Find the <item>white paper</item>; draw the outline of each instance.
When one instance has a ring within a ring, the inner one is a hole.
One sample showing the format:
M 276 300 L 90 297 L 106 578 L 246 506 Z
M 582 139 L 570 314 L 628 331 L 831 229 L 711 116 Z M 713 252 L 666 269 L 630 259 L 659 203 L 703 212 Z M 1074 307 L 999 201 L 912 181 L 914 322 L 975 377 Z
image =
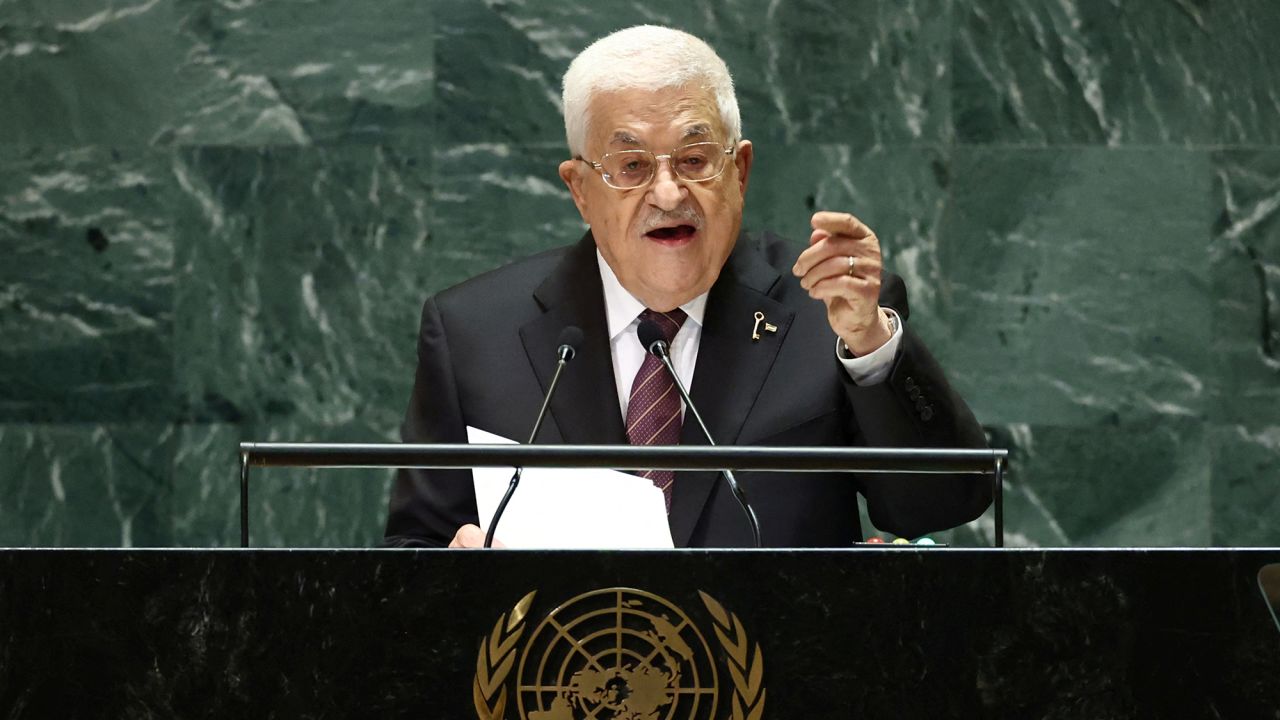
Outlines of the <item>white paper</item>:
M 512 548 L 597 549 L 673 548 L 663 493 L 648 479 L 611 470 L 571 468 L 525 468 L 519 485 L 499 523 L 495 539 Z M 481 529 L 487 532 L 489 522 L 509 484 L 513 468 L 472 468 Z M 511 440 L 468 426 L 468 442 L 474 444 L 515 444 Z

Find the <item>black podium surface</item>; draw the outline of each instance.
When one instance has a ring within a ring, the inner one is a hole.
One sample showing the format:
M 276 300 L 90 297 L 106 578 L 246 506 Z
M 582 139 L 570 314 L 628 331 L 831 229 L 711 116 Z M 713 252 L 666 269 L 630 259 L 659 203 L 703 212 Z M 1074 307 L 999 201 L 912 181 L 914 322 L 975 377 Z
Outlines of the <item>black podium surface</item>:
M 505 718 L 628 717 L 681 718 L 1280 718 L 1280 634 L 1256 582 L 1262 566 L 1280 561 L 1280 549 L 1130 550 L 980 550 L 895 548 L 818 551 L 536 551 L 0 550 L 0 718 L 200 718 L 371 717 L 463 720 L 502 708 Z

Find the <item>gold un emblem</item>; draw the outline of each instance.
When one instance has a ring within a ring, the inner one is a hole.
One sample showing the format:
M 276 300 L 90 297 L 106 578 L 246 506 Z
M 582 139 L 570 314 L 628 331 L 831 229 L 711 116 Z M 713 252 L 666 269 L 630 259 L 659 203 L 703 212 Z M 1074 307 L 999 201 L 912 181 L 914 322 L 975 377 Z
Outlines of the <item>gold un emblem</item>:
M 578 595 L 556 607 L 524 638 L 536 590 L 527 594 L 508 612 L 499 617 L 488 636 L 481 641 L 473 684 L 473 701 L 480 720 L 505 720 L 510 705 L 519 720 L 760 720 L 764 710 L 763 661 L 759 644 L 752 646 L 739 619 L 708 594 L 699 591 L 723 663 L 719 665 L 702 630 L 673 602 L 651 593 L 631 588 L 606 588 Z M 733 692 L 724 712 L 718 713 L 721 702 L 720 670 L 724 669 Z

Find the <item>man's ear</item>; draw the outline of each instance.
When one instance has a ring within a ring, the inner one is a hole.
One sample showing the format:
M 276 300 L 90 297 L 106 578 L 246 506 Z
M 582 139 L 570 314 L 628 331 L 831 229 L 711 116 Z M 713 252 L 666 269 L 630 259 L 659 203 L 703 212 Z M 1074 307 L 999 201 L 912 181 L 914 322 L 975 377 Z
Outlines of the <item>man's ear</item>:
M 741 194 L 745 197 L 748 184 L 748 179 L 753 161 L 753 148 L 751 142 L 747 140 L 741 140 L 738 145 L 734 157 L 734 162 L 737 168 Z
M 586 177 L 583 168 L 584 163 L 580 161 L 571 159 L 561 163 L 558 169 L 559 175 L 572 195 L 575 204 L 584 222 L 589 225 L 586 196 L 584 190 L 584 184 Z

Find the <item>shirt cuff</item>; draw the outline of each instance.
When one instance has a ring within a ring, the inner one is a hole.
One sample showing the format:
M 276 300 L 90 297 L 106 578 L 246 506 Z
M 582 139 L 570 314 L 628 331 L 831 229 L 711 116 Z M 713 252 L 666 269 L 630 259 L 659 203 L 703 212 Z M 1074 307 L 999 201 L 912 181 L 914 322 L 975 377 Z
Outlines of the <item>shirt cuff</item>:
M 884 307 L 885 312 L 893 317 L 895 330 L 891 338 L 879 348 L 864 356 L 853 356 L 847 349 L 841 339 L 836 339 L 836 356 L 854 383 L 860 386 L 874 385 L 883 382 L 888 376 L 892 368 L 904 331 L 904 325 L 897 313 L 892 308 Z

